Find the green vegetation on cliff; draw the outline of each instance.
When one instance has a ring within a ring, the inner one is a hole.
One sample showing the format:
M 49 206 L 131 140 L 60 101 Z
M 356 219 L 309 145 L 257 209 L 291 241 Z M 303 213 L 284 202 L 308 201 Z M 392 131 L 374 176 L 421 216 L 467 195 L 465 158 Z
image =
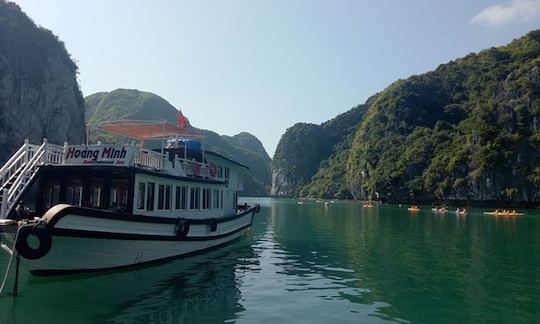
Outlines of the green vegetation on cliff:
M 336 149 L 331 158 L 321 165 L 311 178 L 292 183 L 286 176 L 282 182 L 291 185 L 300 184 L 304 190 L 293 192 L 297 194 L 328 197 L 341 196 L 348 191 L 357 199 L 377 197 L 391 201 L 416 200 L 491 200 L 538 201 L 540 185 L 540 31 L 534 31 L 504 47 L 489 49 L 439 66 L 435 71 L 398 81 L 368 100 L 366 113 L 344 140 L 334 143 Z M 301 140 L 287 138 L 285 133 L 283 140 L 293 144 Z M 304 169 L 304 165 L 296 164 L 288 168 Z M 283 147 L 289 144 L 279 142 Z
M 311 195 L 316 196 L 335 196 L 346 199 L 350 195 L 347 190 L 343 191 L 342 180 L 337 184 L 330 182 L 318 185 L 312 185 L 311 179 L 321 167 L 330 164 L 334 164 L 334 155 L 340 155 L 344 145 L 340 143 L 347 140 L 360 122 L 366 110 L 367 105 L 360 105 L 320 125 L 299 123 L 289 128 L 282 137 L 278 145 L 273 159 L 272 190 L 272 195 L 287 196 Z M 338 169 L 332 169 L 332 174 L 323 176 L 334 180 L 341 180 L 344 174 L 344 168 Z M 336 185 L 340 190 L 333 191 Z
M 384 198 L 395 201 L 409 199 L 500 200 L 534 201 L 538 199 L 537 169 L 540 164 L 540 130 L 537 125 L 540 109 L 540 31 L 534 31 L 504 47 L 492 48 L 440 66 L 435 71 L 396 82 L 375 98 L 364 120 L 355 135 L 347 163 L 347 181 L 355 196 L 362 197 L 378 194 Z
M 176 125 L 178 121 L 178 111 L 164 99 L 152 93 L 128 89 L 119 89 L 109 92 L 99 92 L 86 97 L 87 115 L 87 122 L 89 126 L 91 141 L 116 142 L 125 140 L 117 136 L 98 131 L 92 126 L 104 122 L 124 119 L 139 120 L 166 121 Z M 232 136 L 221 136 L 214 132 L 190 127 L 192 131 L 204 135 L 206 148 L 217 153 L 221 154 L 248 166 L 250 170 L 246 172 L 244 179 L 244 196 L 263 196 L 268 195 L 270 189 L 271 173 L 271 160 L 258 139 L 254 136 L 245 132 Z

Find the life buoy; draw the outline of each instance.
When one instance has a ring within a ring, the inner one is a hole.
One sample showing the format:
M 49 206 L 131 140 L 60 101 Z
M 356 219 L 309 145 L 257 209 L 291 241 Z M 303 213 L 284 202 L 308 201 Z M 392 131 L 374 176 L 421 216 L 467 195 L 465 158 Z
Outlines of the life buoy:
M 200 174 L 200 166 L 198 162 L 193 162 L 192 165 L 193 174 L 196 176 L 199 176 Z
M 19 230 L 15 246 L 18 253 L 23 257 L 27 259 L 33 260 L 41 258 L 47 254 L 50 250 L 52 246 L 52 238 L 50 233 L 44 225 L 40 224 L 27 224 L 22 226 Z M 28 242 L 28 238 L 33 235 L 37 237 L 39 244 L 36 248 L 32 247 Z
M 189 228 L 190 226 L 186 219 L 182 218 L 178 218 L 176 223 L 175 226 L 175 232 L 178 237 L 183 238 L 187 237 L 188 231 L 189 233 Z
M 209 227 L 211 232 L 215 232 L 217 229 L 217 220 L 214 218 L 212 218 L 208 220 L 208 225 Z
M 217 175 L 217 166 L 213 163 L 211 163 L 210 166 L 210 174 L 213 178 L 214 177 Z

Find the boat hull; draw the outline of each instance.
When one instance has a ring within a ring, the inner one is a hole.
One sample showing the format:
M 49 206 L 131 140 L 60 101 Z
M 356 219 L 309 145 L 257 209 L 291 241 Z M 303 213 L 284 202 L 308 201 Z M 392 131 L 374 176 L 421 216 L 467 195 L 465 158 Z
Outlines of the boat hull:
M 25 268 L 37 275 L 49 275 L 70 272 L 80 272 L 119 268 L 171 258 L 199 253 L 225 244 L 242 236 L 251 225 L 253 217 L 257 209 L 253 208 L 248 208 L 234 215 L 217 219 L 217 227 L 212 231 L 209 225 L 203 220 L 193 220 L 185 236 L 177 236 L 175 218 L 168 221 L 157 218 L 155 223 L 151 217 L 138 218 L 132 214 L 127 217 L 106 217 L 102 214 L 93 215 L 87 210 L 83 212 L 76 208 L 62 207 L 52 211 L 55 215 L 45 215 L 44 219 L 48 220 L 47 225 L 51 234 L 52 244 L 50 251 L 44 256 L 35 260 L 21 258 Z M 11 246 L 15 235 L 11 232 L 2 234 L 2 240 Z M 130 216 L 135 220 L 130 220 Z

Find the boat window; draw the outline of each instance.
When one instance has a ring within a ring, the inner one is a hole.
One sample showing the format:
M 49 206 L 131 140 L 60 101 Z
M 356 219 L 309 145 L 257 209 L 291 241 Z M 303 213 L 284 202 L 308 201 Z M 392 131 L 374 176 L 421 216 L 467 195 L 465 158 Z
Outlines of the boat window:
M 158 187 L 158 205 L 157 209 L 160 210 L 170 210 L 171 200 L 171 185 L 164 185 L 160 184 Z
M 61 186 L 59 181 L 57 180 L 53 180 L 46 184 L 44 192 L 44 196 L 45 208 L 50 208 L 55 205 L 59 203 L 60 194 L 60 190 Z
M 176 186 L 175 203 L 175 209 L 179 210 L 180 209 L 184 210 L 186 209 L 187 199 L 186 200 L 187 192 L 187 187 L 185 186 Z
M 213 201 L 212 208 L 215 209 L 219 209 L 219 205 L 220 191 L 218 189 L 214 189 L 213 192 L 213 197 L 212 195 Z
M 146 209 L 145 208 L 145 204 L 146 188 L 146 183 L 142 182 L 138 184 L 137 201 L 137 209 L 142 210 Z
M 219 178 L 223 178 L 223 168 L 224 167 L 220 166 L 218 168 L 218 176 Z
M 127 208 L 128 200 L 128 188 L 129 188 L 127 179 L 117 179 L 111 181 L 110 191 L 109 208 Z
M 165 189 L 163 188 L 166 187 L 162 184 L 158 185 L 158 204 L 157 209 L 159 210 L 163 210 L 164 208 L 164 198 L 165 192 L 164 194 Z
M 82 206 L 83 188 L 83 184 L 81 180 L 79 179 L 72 179 L 66 183 L 66 193 L 65 202 L 72 205 L 77 206 Z
M 190 188 L 190 209 L 199 209 L 200 199 L 200 188 Z
M 225 175 L 225 179 L 229 179 L 230 177 L 230 169 L 227 167 L 225 167 L 224 170 Z
M 147 185 L 146 205 L 146 210 L 150 211 L 154 210 L 154 199 L 155 183 L 153 182 L 148 182 Z
M 90 206 L 94 208 L 103 208 L 104 204 L 104 194 L 105 180 L 100 178 L 92 178 L 91 181 L 90 188 L 89 193 L 90 191 Z
M 220 199 L 220 209 L 223 209 L 223 205 L 224 197 L 223 190 L 221 190 Z
M 170 185 L 166 185 L 165 190 L 165 208 L 166 210 L 170 210 L 171 208 L 171 196 L 172 186 Z
M 210 204 L 211 192 L 210 188 L 203 188 L 202 191 L 202 209 L 210 209 Z

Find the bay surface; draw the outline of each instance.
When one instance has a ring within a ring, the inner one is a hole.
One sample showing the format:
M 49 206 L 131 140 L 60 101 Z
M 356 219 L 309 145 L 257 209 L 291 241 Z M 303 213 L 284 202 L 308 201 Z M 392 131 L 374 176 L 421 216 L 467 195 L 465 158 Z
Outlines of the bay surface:
M 7 297 L 5 291 L 0 298 L 0 323 L 330 323 L 387 322 L 451 323 L 456 322 L 540 322 L 540 214 L 535 210 L 527 210 L 526 215 L 518 217 L 496 217 L 483 215 L 481 209 L 472 209 L 468 216 L 436 215 L 427 208 L 413 216 L 403 207 L 385 205 L 367 209 L 354 202 L 336 202 L 325 207 L 323 203 L 309 202 L 299 206 L 295 200 L 252 198 L 243 201 L 262 204 L 261 212 L 255 217 L 253 227 L 245 236 L 221 248 L 205 254 L 127 270 L 55 277 L 35 277 L 23 272 L 20 281 L 20 297 Z M 1 254 L 0 261 L 3 271 L 7 263 L 7 255 Z

